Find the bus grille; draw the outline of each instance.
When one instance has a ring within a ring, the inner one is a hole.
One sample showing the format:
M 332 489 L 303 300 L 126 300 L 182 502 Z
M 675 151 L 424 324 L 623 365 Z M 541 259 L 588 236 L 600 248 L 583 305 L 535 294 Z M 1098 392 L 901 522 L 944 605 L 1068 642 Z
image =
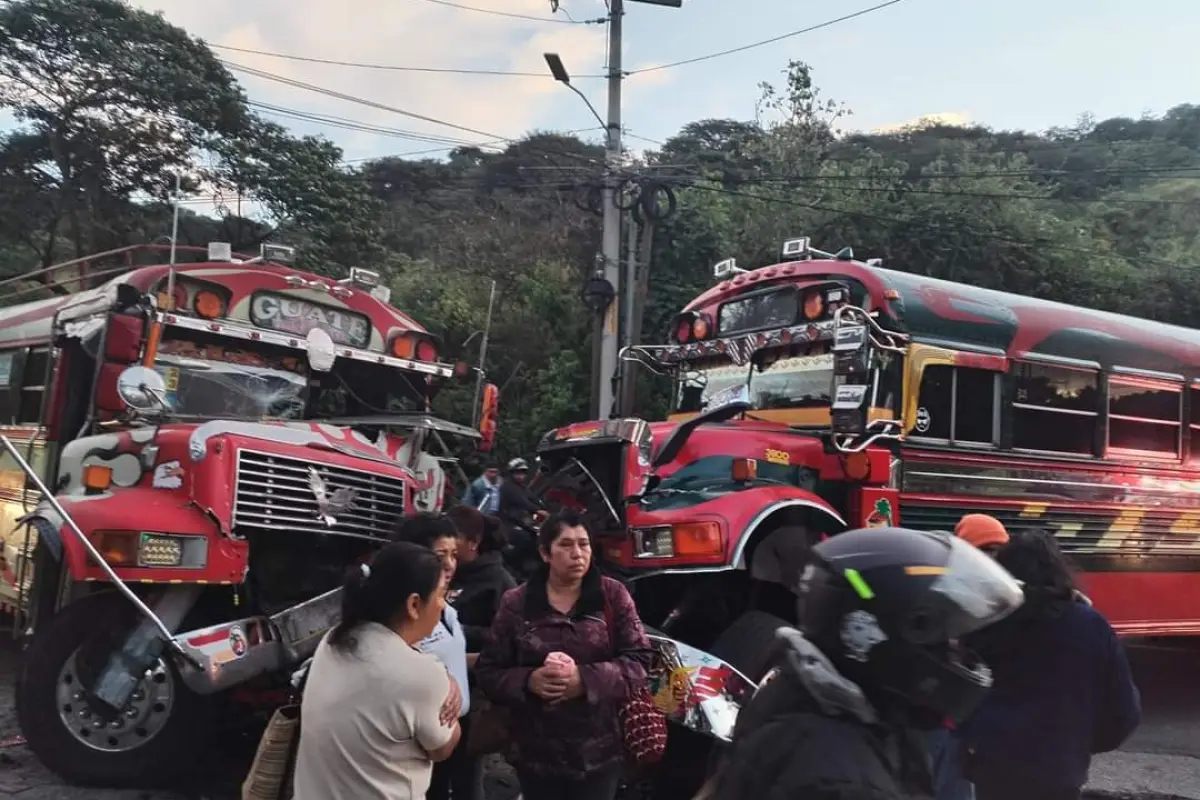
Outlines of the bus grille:
M 349 535 L 374 538 L 387 538 L 404 512 L 404 483 L 402 479 L 359 470 L 240 449 L 238 456 L 233 522 L 235 530 L 249 528 Z M 330 496 L 342 488 L 354 490 L 354 502 L 346 511 L 330 513 L 337 521 L 330 527 L 320 518 L 316 496 L 310 484 L 310 471 L 316 468 Z

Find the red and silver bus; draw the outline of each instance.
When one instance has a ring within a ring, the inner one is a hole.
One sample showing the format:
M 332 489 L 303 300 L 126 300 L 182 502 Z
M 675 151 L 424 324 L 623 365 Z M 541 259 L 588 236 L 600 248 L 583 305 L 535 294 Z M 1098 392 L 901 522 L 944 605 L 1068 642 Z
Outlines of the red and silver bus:
M 601 535 L 608 567 L 631 582 L 646 623 L 732 662 L 756 680 L 775 628 L 794 617 L 794 599 L 788 590 L 810 544 L 847 528 L 893 525 L 949 531 L 966 512 L 996 515 L 1011 531 L 1048 528 L 1083 570 L 1085 588 L 1101 611 L 1126 635 L 1200 634 L 1200 331 L 921 276 L 854 260 L 851 252 L 822 253 L 798 238 L 785 244 L 783 261 L 747 272 L 730 259 L 716 266 L 717 282 L 676 316 L 669 344 L 631 348 L 624 355 L 675 377 L 674 410 L 666 421 L 612 420 L 581 423 L 549 432 L 539 447 L 546 495 L 587 510 Z
M 343 280 L 309 273 L 285 264 L 286 249 L 266 246 L 262 257 L 232 257 L 226 244 L 198 256 L 195 248 L 179 248 L 187 263 L 164 265 L 165 248 L 128 248 L 22 276 L 36 286 L 77 291 L 0 310 L 0 424 L 7 443 L 0 461 L 0 593 L 25 643 L 16 694 L 17 717 L 30 747 L 48 767 L 72 781 L 91 785 L 139 784 L 194 762 L 219 705 L 215 698 L 237 688 L 242 700 L 269 696 L 311 652 L 340 612 L 338 592 L 345 569 L 383 542 L 404 513 L 441 508 L 456 445 L 478 439 L 478 431 L 430 416 L 428 403 L 447 381 L 470 374 L 466 365 L 442 362 L 436 337 L 389 302 L 377 274 L 356 268 Z

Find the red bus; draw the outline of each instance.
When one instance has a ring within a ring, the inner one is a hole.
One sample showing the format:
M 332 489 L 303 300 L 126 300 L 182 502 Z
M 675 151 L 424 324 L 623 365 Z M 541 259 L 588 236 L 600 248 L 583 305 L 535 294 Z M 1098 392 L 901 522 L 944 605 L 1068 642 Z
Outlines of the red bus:
M 272 696 L 340 614 L 339 589 L 344 571 L 383 542 L 403 514 L 442 507 L 448 471 L 456 470 L 453 440 L 471 442 L 479 432 L 429 415 L 429 402 L 447 381 L 470 375 L 466 365 L 440 361 L 438 340 L 389 302 L 376 274 L 356 268 L 343 280 L 300 271 L 278 257 L 284 250 L 264 247 L 264 256 L 235 258 L 220 247 L 179 249 L 188 261 L 169 268 L 163 248 L 127 248 L 22 277 L 71 293 L 0 310 L 0 430 L 11 444 L 0 461 L 1 592 L 25 644 L 16 692 L 17 716 L 29 746 L 48 767 L 73 782 L 96 785 L 140 784 L 194 762 L 214 715 L 235 688 L 241 701 Z
M 629 581 L 647 622 L 694 646 L 705 648 L 758 679 L 774 628 L 794 618 L 794 599 L 788 591 L 807 548 L 820 537 L 853 527 L 897 525 L 949 531 L 966 512 L 993 513 L 1012 531 L 1046 527 L 1083 570 L 1085 587 L 1097 606 L 1125 635 L 1192 635 L 1200 629 L 1200 331 L 945 281 L 856 261 L 848 249 L 836 254 L 819 252 L 799 238 L 786 243 L 782 262 L 746 272 L 731 259 L 716 266 L 717 282 L 677 315 L 668 345 L 632 348 L 623 354 L 675 379 L 674 409 L 667 421 L 615 420 L 582 423 L 549 432 L 539 447 L 545 495 L 586 510 L 601 533 L 607 567 Z

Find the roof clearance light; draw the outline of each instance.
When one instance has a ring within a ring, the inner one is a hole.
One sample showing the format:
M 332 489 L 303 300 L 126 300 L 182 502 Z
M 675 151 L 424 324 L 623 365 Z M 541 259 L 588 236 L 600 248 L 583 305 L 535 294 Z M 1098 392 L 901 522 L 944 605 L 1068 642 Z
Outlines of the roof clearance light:
M 883 262 L 882 258 L 870 258 L 865 262 L 868 266 L 877 267 L 882 267 Z
M 803 303 L 803 312 L 805 319 L 811 321 L 820 318 L 825 309 L 825 300 L 821 293 L 817 291 L 812 291 L 805 295 Z
M 282 264 L 290 264 L 294 262 L 296 253 L 296 249 L 290 246 L 275 244 L 262 244 L 260 254 L 262 260 L 274 262 Z
M 784 259 L 801 258 L 808 254 L 810 243 L 810 237 L 800 237 L 784 241 L 782 249 L 782 255 Z
M 388 286 L 380 285 L 371 288 L 369 294 L 377 300 L 383 303 L 389 303 L 391 295 L 391 288 Z
M 197 293 L 194 302 L 194 308 L 196 313 L 200 316 L 206 319 L 213 319 L 221 317 L 224 311 L 224 304 L 220 297 L 215 293 L 210 291 L 201 291 Z
M 232 258 L 232 253 L 231 244 L 227 242 L 209 242 L 207 246 L 207 261 L 231 262 Z
M 415 346 L 415 342 L 413 338 L 409 336 L 402 335 L 394 338 L 391 344 L 391 350 L 394 357 L 405 359 L 410 359 L 414 356 Z
M 425 362 L 436 362 L 438 354 L 435 345 L 431 342 L 427 340 L 423 340 L 417 343 L 415 352 L 417 360 Z
M 691 339 L 693 323 L 692 319 L 686 317 L 678 320 L 675 334 L 677 342 L 681 344 L 686 343 Z
M 357 267 L 351 267 L 349 278 L 351 283 L 365 289 L 371 289 L 380 285 L 380 274 L 377 272 Z
M 693 323 L 691 329 L 693 337 L 697 340 L 706 339 L 710 332 L 710 326 L 708 318 L 703 315 L 697 315 Z
M 747 272 L 737 266 L 736 259 L 730 258 L 717 263 L 713 268 L 714 277 L 721 279 L 725 278 L 731 275 Z

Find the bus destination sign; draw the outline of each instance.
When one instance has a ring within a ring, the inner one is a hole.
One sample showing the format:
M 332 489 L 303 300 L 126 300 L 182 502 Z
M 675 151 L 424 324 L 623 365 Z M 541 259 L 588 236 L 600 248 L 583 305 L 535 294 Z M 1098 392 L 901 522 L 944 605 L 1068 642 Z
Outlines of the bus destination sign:
M 250 317 L 253 324 L 259 327 L 279 332 L 305 336 L 316 327 L 324 330 L 334 342 L 358 348 L 366 348 L 370 339 L 370 323 L 368 317 L 343 309 L 338 309 L 275 293 L 261 292 L 254 295 L 250 308 Z

